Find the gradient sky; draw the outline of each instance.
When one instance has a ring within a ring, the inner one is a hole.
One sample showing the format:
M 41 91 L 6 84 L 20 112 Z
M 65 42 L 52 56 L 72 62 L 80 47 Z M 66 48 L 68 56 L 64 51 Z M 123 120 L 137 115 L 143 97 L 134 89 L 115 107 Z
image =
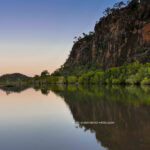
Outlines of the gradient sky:
M 114 3 L 115 3 L 121 0 L 0 0 L 0 75 L 7 73 L 11 73 L 18 72 L 28 75 L 32 76 L 36 74 L 40 74 L 40 72 L 46 69 L 51 73 L 58 68 L 64 63 L 68 56 L 72 47 L 73 43 L 73 38 L 82 34 L 83 32 L 88 33 L 89 31 L 93 31 L 95 23 L 97 22 L 102 15 L 102 13 L 106 7 L 112 7 Z

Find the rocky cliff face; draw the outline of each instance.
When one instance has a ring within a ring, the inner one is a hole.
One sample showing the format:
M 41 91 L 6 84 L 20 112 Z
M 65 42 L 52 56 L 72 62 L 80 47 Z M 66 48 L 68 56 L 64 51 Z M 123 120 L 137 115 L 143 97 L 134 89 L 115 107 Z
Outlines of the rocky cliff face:
M 150 62 L 150 7 L 149 0 L 142 0 L 140 4 L 134 5 L 129 5 L 124 8 L 120 9 L 113 10 L 113 12 L 107 16 L 100 19 L 100 21 L 96 24 L 94 33 L 92 35 L 86 36 L 75 43 L 73 47 L 69 57 L 64 65 L 64 67 L 80 63 L 80 64 L 84 64 L 89 63 L 97 64 L 104 69 L 106 69 L 110 67 L 119 66 L 127 62 L 131 62 L 138 61 L 142 63 Z

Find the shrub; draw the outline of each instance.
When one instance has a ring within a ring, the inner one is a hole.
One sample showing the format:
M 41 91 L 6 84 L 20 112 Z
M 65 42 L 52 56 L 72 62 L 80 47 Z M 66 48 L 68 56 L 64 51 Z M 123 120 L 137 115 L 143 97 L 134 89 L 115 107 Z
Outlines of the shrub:
M 57 77 L 56 76 L 52 76 L 48 78 L 48 83 L 51 84 L 56 84 L 57 80 Z
M 135 74 L 137 75 L 131 75 L 127 80 L 126 78 L 126 83 L 129 84 L 140 84 L 141 80 L 141 77 L 139 73 Z
M 92 78 L 91 76 L 90 83 L 93 84 L 100 84 L 104 83 L 104 72 L 96 72 Z
M 49 75 L 49 72 L 46 70 L 45 70 L 41 73 L 41 77 L 45 77 Z
M 50 76 L 47 81 L 49 84 L 62 84 L 66 83 L 66 81 L 65 77 L 61 76 Z
M 58 78 L 57 76 L 56 84 L 65 84 L 66 82 L 66 81 L 65 77 L 61 76 L 59 76 Z
M 112 84 L 121 84 L 122 83 L 120 79 L 113 79 L 112 82 Z
M 146 77 L 142 80 L 141 84 L 144 85 L 150 85 L 150 79 Z
M 69 76 L 67 79 L 67 80 L 69 84 L 73 84 L 77 83 L 77 77 L 75 76 Z
M 128 84 L 135 84 L 134 76 L 133 75 L 131 76 L 127 79 L 126 79 L 125 83 Z
M 83 73 L 86 71 L 80 71 L 81 74 L 83 74 L 79 76 L 79 78 L 75 76 L 68 76 L 67 79 L 63 76 L 51 76 L 49 75 L 41 77 L 37 76 L 34 77 L 31 81 L 37 84 L 60 84 L 64 83 L 63 84 L 68 82 L 70 84 L 74 84 L 77 82 L 79 82 L 81 84 L 105 84 L 103 83 L 110 84 L 140 84 L 142 81 L 142 84 L 144 84 L 148 82 L 150 78 L 150 63 L 147 63 L 143 65 L 138 62 L 133 62 L 135 63 L 127 64 L 122 65 L 124 66 L 119 67 L 115 67 L 107 69 L 105 72 L 99 71 L 101 70 L 86 72 L 88 73 Z M 93 70 L 97 68 L 98 67 L 91 67 L 91 64 L 87 64 L 87 69 L 83 68 L 86 70 L 93 68 Z M 76 66 L 75 71 L 76 69 L 76 72 L 81 69 L 80 66 Z
M 94 72 L 92 71 L 90 72 L 89 72 L 85 74 L 83 74 L 80 78 L 79 76 L 79 80 L 78 80 L 80 84 L 90 84 L 90 79 L 94 76 Z

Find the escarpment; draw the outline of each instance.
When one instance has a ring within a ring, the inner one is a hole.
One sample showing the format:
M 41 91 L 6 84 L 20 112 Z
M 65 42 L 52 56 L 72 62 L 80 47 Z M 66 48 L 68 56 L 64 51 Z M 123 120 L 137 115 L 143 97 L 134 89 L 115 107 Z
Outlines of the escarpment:
M 97 62 L 101 64 L 101 66 L 105 69 L 110 67 L 119 66 L 126 62 L 130 62 L 137 61 L 144 63 L 150 61 L 150 7 L 145 5 L 140 5 L 134 10 L 130 8 L 126 8 L 117 12 L 113 16 L 113 14 L 104 19 L 98 23 L 95 27 L 95 34 L 93 42 L 94 47 L 93 52 L 93 62 Z
M 124 8 L 118 9 L 113 10 L 112 13 L 100 19 L 100 21 L 95 25 L 94 34 L 87 35 L 75 42 L 69 57 L 63 66 L 64 68 L 72 65 L 79 64 L 79 63 L 84 65 L 88 63 L 97 64 L 103 69 L 106 69 L 111 67 L 120 66 L 126 62 L 130 63 L 131 62 L 138 61 L 142 63 L 150 62 L 150 5 L 148 0 L 142 0 L 141 3 L 137 3 L 136 5 L 130 4 Z

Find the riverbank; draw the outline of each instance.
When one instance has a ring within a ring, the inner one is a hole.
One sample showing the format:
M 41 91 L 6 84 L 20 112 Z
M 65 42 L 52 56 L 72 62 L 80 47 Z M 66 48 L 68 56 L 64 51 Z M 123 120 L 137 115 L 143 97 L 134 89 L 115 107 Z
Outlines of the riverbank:
M 55 84 L 64 84 L 69 85 L 67 84 L 79 85 L 77 84 L 86 85 L 117 85 L 115 84 L 122 85 L 150 85 L 150 63 L 142 64 L 138 62 L 133 62 L 135 63 L 125 64 L 120 67 L 116 67 L 110 68 L 104 71 L 97 70 L 93 71 L 89 71 L 81 75 L 72 74 L 71 76 L 62 76 L 64 75 L 59 76 L 53 75 L 37 76 L 30 78 L 25 79 L 23 80 L 17 79 L 16 81 L 12 81 L 8 79 L 6 81 L 0 82 L 0 86 L 37 86 Z
M 94 70 L 96 71 L 90 71 L 79 76 L 74 75 L 74 74 L 71 76 L 57 76 L 51 75 L 43 77 L 36 77 L 32 78 L 29 80 L 28 81 L 29 84 L 37 85 L 50 84 L 88 84 L 86 85 L 93 84 L 99 85 L 106 84 L 120 84 L 127 85 L 129 84 L 134 85 L 138 85 L 140 84 L 145 85 L 149 85 L 150 83 L 150 63 L 142 64 L 141 64 L 138 62 L 133 62 L 135 63 L 125 64 L 120 67 L 115 67 L 108 69 L 104 71 Z

